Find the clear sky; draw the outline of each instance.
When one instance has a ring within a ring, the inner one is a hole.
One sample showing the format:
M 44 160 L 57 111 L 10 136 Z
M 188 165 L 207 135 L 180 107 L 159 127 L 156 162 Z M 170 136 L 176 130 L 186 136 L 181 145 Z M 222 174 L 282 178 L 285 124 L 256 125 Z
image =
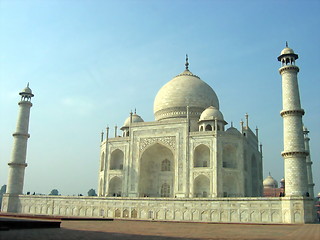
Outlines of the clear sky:
M 184 70 L 185 54 L 189 55 L 189 69 L 213 87 L 220 101 L 220 109 L 229 125 L 232 121 L 238 129 L 245 113 L 249 113 L 249 124 L 252 129 L 259 128 L 259 138 L 263 145 L 264 177 L 269 173 L 279 181 L 283 176 L 283 160 L 280 154 L 283 149 L 282 119 L 278 113 L 282 110 L 281 87 L 281 77 L 277 71 L 280 66 L 277 57 L 287 41 L 299 56 L 296 63 L 300 68 L 299 83 L 302 106 L 306 112 L 303 121 L 310 131 L 311 156 L 313 163 L 313 172 L 316 192 L 320 192 L 320 154 L 319 150 L 320 134 L 320 76 L 319 72 L 320 38 L 320 1 L 298 1 L 290 0 L 250 1 L 230 0 L 224 1 L 154 0 L 148 1 L 64 0 L 30 1 L 0 0 L 0 185 L 6 184 L 13 139 L 18 110 L 19 92 L 29 83 L 35 95 L 31 112 L 27 160 L 24 191 L 47 194 L 56 187 L 62 195 L 85 194 L 91 188 L 97 189 L 100 146 L 100 132 L 109 126 L 113 135 L 115 125 L 121 127 L 131 110 L 137 109 L 137 113 L 146 121 L 153 121 L 153 102 L 157 92 L 165 83 Z

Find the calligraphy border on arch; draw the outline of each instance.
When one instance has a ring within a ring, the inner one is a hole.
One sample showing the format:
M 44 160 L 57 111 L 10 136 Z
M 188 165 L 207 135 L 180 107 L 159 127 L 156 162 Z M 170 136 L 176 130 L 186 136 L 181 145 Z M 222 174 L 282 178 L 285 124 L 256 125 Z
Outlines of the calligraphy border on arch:
M 163 137 L 145 138 L 141 138 L 140 141 L 140 150 L 141 152 L 149 146 L 155 143 L 160 143 L 169 147 L 174 150 L 175 150 L 176 138 L 175 136 L 166 136 L 168 137 Z

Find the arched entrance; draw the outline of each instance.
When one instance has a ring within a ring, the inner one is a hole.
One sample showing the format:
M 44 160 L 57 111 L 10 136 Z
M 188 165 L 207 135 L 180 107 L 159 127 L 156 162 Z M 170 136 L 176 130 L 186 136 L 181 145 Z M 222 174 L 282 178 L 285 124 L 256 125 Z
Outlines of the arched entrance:
M 114 151 L 113 151 L 111 155 L 110 166 L 110 170 L 122 170 L 123 168 L 124 153 L 120 150 L 118 149 Z
M 194 179 L 193 192 L 194 197 L 209 197 L 210 195 L 210 182 L 209 178 L 203 175 L 200 175 Z
M 108 192 L 108 196 L 112 196 L 117 197 L 121 196 L 122 192 L 122 180 L 118 177 L 114 177 L 110 180 Z
M 158 143 L 156 143 L 144 151 L 141 157 L 140 162 L 139 187 L 139 195 L 142 197 L 173 197 L 174 181 L 174 159 L 172 151 L 168 148 Z

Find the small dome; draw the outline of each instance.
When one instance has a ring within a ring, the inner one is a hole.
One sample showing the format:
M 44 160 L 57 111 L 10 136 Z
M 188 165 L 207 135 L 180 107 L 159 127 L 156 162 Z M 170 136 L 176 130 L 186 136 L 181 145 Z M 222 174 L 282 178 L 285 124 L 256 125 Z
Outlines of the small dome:
M 187 114 L 187 105 L 189 108 L 189 115 L 190 117 L 199 119 L 201 113 L 207 108 L 211 106 L 216 107 L 214 108 L 219 109 L 219 102 L 216 94 L 211 87 L 197 76 L 192 73 L 187 69 L 185 71 L 175 77 L 170 81 L 163 86 L 158 92 L 155 98 L 154 103 L 154 114 L 157 121 L 165 119 L 180 118 L 186 118 Z
M 29 84 L 28 82 L 27 87 L 26 87 L 18 94 L 21 95 L 28 95 L 32 97 L 35 95 L 32 94 L 32 90 L 29 88 Z
M 289 56 L 295 58 L 293 59 L 298 59 L 298 55 L 294 53 L 293 49 L 289 48 L 286 42 L 286 47 L 283 49 L 278 57 L 278 61 L 281 61 L 282 58 Z
M 132 115 L 132 123 L 143 122 L 145 121 L 140 117 L 140 116 L 135 113 L 133 114 Z M 129 127 L 130 123 L 130 115 L 125 121 L 123 127 L 121 129 L 125 127 Z
M 269 175 L 263 182 L 264 189 L 265 188 L 278 188 L 278 184 L 276 180 L 271 176 Z
M 287 54 L 294 54 L 294 53 L 293 49 L 289 48 L 290 47 L 286 47 L 281 51 L 280 55 Z
M 224 118 L 221 112 L 216 108 L 212 106 L 209 107 L 203 111 L 200 117 L 200 121 L 209 120 L 215 120 L 216 117 L 218 121 L 219 120 L 223 121 L 224 119 Z
M 231 127 L 227 129 L 226 132 L 226 133 L 234 135 L 241 135 L 241 134 L 236 128 L 232 127 Z

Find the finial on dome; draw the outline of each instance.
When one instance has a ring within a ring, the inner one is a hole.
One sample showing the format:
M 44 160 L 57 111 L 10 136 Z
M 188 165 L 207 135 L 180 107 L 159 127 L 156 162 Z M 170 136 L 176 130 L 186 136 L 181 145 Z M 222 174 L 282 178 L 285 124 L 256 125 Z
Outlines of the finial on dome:
M 286 46 L 288 49 L 288 42 L 286 40 Z
M 188 54 L 186 54 L 186 63 L 185 64 L 186 70 L 190 70 L 188 68 L 189 65 L 188 60 Z
M 27 86 L 29 89 L 29 83 L 28 81 Z
M 231 121 L 231 127 L 233 127 L 233 121 Z

